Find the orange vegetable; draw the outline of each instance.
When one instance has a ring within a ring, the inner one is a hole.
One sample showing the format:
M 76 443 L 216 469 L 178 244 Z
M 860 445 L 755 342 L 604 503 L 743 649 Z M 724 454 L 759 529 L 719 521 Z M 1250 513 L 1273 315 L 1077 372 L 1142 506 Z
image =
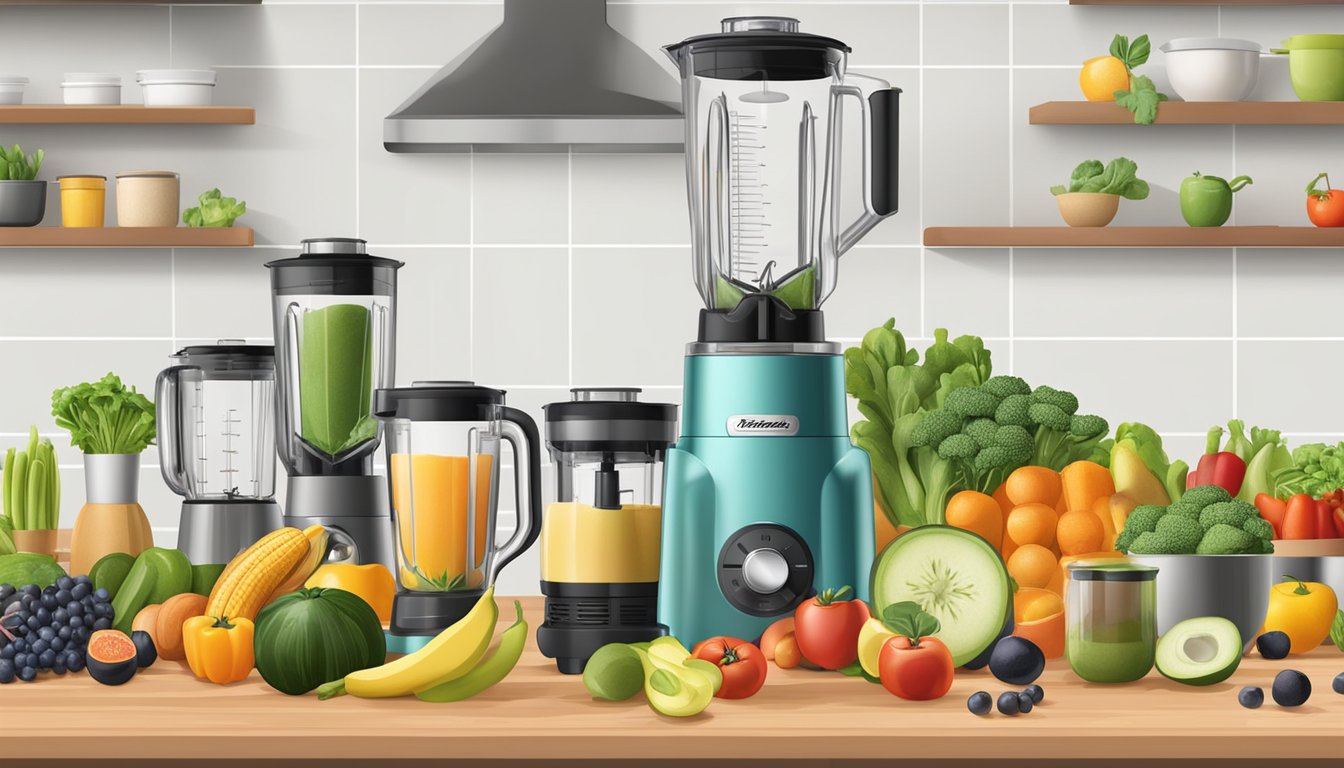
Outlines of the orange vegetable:
M 1007 562 L 1007 571 L 1017 582 L 1020 587 L 1046 588 L 1054 579 L 1058 571 L 1058 560 L 1050 550 L 1037 544 L 1020 545 Z
M 187 620 L 183 628 L 186 657 L 192 672 L 197 678 L 219 684 L 226 684 L 246 679 L 254 666 L 254 654 L 253 650 L 254 628 L 253 622 L 244 618 L 237 619 L 207 616 L 198 616 Z
M 173 596 L 164 602 L 157 614 L 155 631 L 153 636 L 159 658 L 169 660 L 181 661 L 186 659 L 183 634 L 183 626 L 188 619 L 203 615 L 207 601 L 205 596 L 190 592 Z
M 1053 592 L 1038 588 L 1021 588 L 1013 595 L 1015 622 L 1022 622 L 1034 621 L 1051 616 L 1064 610 L 1063 598 Z
M 380 621 L 386 623 L 390 621 L 396 586 L 391 573 L 386 566 L 377 563 L 362 565 L 340 563 L 320 566 L 303 586 L 342 589 L 352 593 L 361 598 L 373 608 Z
M 1016 623 L 1013 634 L 1031 641 L 1040 648 L 1046 659 L 1061 658 L 1066 652 L 1066 627 L 1065 614 L 1062 610 L 1052 615 L 1044 618 Z
M 1060 472 L 1062 491 L 1068 510 L 1091 510 L 1098 499 L 1111 497 L 1115 492 L 1114 482 L 1109 469 L 1091 461 L 1084 460 L 1071 463 Z
M 1123 493 L 1117 493 L 1110 497 L 1110 512 L 1115 530 L 1118 532 L 1122 531 L 1130 513 L 1139 504 L 1132 497 Z
M 1001 547 L 1004 523 L 1003 514 L 998 504 L 991 496 L 975 491 L 966 490 L 956 493 L 948 502 L 945 515 L 946 524 L 975 533 L 985 539 L 997 550 Z
M 1059 501 L 1062 489 L 1060 474 L 1046 467 L 1024 466 L 1012 472 L 1004 483 L 1007 498 L 1016 506 L 1035 503 L 1054 507 Z
M 793 615 L 780 619 L 771 624 L 761 636 L 760 647 L 766 660 L 774 660 L 776 645 L 785 635 L 792 634 L 795 629 L 795 620 Z
M 1086 509 L 1080 509 L 1065 513 L 1060 517 L 1057 527 L 1057 541 L 1062 555 L 1075 555 L 1101 549 L 1104 543 L 1105 532 L 1101 522 L 1097 515 Z
M 1316 537 L 1316 502 L 1309 494 L 1296 494 L 1287 501 L 1284 521 L 1282 527 L 1282 535 L 1284 539 L 1311 539 Z
M 1102 524 L 1104 533 L 1103 544 L 1105 548 L 1112 548 L 1117 535 L 1110 507 L 1110 497 L 1101 497 L 1096 500 L 1091 507 L 1091 512 L 1098 517 Z
M 1282 531 L 1286 514 L 1287 506 L 1284 500 L 1278 499 L 1266 493 L 1260 493 L 1255 496 L 1254 503 L 1261 517 L 1272 524 L 1274 531 L 1274 538 L 1279 539 L 1283 538 Z
M 773 652 L 774 660 L 777 666 L 782 669 L 790 669 L 798 667 L 802 662 L 803 658 L 794 633 L 789 631 L 775 644 Z
M 992 496 L 999 505 L 1005 519 L 1015 505 L 1009 499 L 1006 492 L 1006 482 L 1001 484 L 995 491 Z
M 1016 507 L 1009 513 L 1006 523 L 1006 533 L 1017 545 L 1036 544 L 1048 548 L 1055 542 L 1055 533 L 1059 516 L 1053 507 L 1042 503 L 1028 503 Z

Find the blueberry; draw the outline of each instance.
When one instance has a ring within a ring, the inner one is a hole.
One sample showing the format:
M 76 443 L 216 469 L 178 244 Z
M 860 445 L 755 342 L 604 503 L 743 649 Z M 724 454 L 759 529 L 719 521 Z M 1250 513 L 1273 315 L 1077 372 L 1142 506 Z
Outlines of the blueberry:
M 37 616 L 33 615 L 34 616 L 29 616 L 25 623 L 28 628 L 35 631 L 41 627 L 46 625 L 46 623 L 39 620 Z
M 67 667 L 63 656 L 57 656 L 50 667 L 52 672 L 58 675 L 64 675 L 67 671 Z
M 71 590 L 75 584 L 75 580 L 68 576 L 60 577 L 56 582 L 56 586 L 61 590 Z
M 12 642 L 1 647 L 0 648 L 0 660 L 12 660 L 15 654 L 15 648 Z
M 1044 698 L 1044 692 L 1042 687 L 1036 684 L 1027 685 L 1022 692 L 1028 694 L 1034 704 L 1040 704 Z
M 992 673 L 996 678 L 1006 683 L 1016 685 L 1026 685 L 1034 682 L 1044 670 L 1045 660 L 1043 653 L 1037 645 L 1029 640 L 1014 636 L 1008 636 L 998 640 L 990 657 L 989 666 Z
M 55 637 L 50 642 L 50 648 L 58 653 L 62 652 L 65 648 L 66 642 L 58 637 Z
M 72 629 L 77 630 L 85 626 L 86 617 L 72 615 L 68 621 L 68 626 Z
M 38 637 L 43 640 L 50 641 L 56 637 L 56 632 L 51 626 L 44 626 L 38 630 Z
M 1332 684 L 1333 690 L 1337 693 L 1344 694 L 1344 673 L 1341 673 L 1333 679 Z
M 35 629 L 41 626 L 45 626 L 51 624 L 51 612 L 45 607 L 40 607 L 36 609 L 32 618 L 36 619 L 38 623 L 38 627 L 33 627 Z
M 57 655 L 55 651 L 51 649 L 44 650 L 46 651 L 41 652 L 38 658 L 38 664 L 40 668 L 47 669 L 51 668 L 56 661 Z
M 72 594 L 70 590 L 66 589 L 62 589 L 57 591 L 55 596 L 58 606 L 64 606 L 71 602 L 72 598 Z
M 93 596 L 97 602 L 106 602 L 110 600 L 110 595 L 105 588 L 98 588 L 93 594 Z
M 13 585 L 5 583 L 7 584 L 0 584 L 0 599 L 4 599 L 16 594 L 17 591 Z
M 23 594 L 30 595 L 35 597 L 40 595 L 41 589 L 35 584 L 28 584 L 20 588 L 19 592 Z
M 73 634 L 73 629 L 67 625 L 65 626 L 59 626 L 56 631 L 57 638 L 63 641 L 69 641 Z
M 997 708 L 1000 713 L 1009 716 L 1017 716 L 1020 712 L 1020 699 L 1018 693 L 1009 691 L 1001 694 L 997 700 Z
M 1242 687 L 1238 694 L 1238 700 L 1241 706 L 1250 709 L 1255 709 L 1260 707 L 1264 701 L 1264 692 L 1260 687 L 1252 686 Z
M 84 654 L 71 651 L 67 653 L 66 665 L 68 670 L 76 673 L 85 667 L 85 659 Z
M 89 583 L 77 583 L 71 590 L 72 602 L 82 601 L 86 597 L 92 594 L 92 588 Z
M 29 594 L 24 593 L 20 598 L 19 604 L 22 609 L 26 610 L 31 608 L 36 598 Z
M 1290 639 L 1286 633 L 1279 631 L 1271 631 L 1260 635 L 1256 640 L 1256 646 L 1261 656 L 1266 659 L 1275 660 L 1286 658 L 1290 650 Z
M 25 682 L 29 682 L 35 679 L 37 675 L 36 669 L 32 666 L 24 666 L 18 672 L 18 678 Z
M 1029 693 L 1024 691 L 1017 694 L 1019 701 L 1019 708 L 1022 713 L 1028 713 L 1032 711 L 1034 705 L 1034 701 Z
M 55 610 L 52 614 L 52 623 L 58 626 L 68 623 L 69 613 L 65 607 L 62 607 Z
M 80 575 L 75 578 L 76 585 L 91 585 L 92 583 L 91 578 L 87 575 Z
M 1311 694 L 1311 682 L 1301 671 L 1287 669 L 1279 672 L 1275 678 L 1271 691 L 1274 701 L 1282 707 L 1298 707 L 1307 701 Z
M 40 638 L 31 643 L 31 652 L 34 653 L 41 654 L 45 651 L 50 649 L 50 643 L 47 641 Z
M 977 691 L 970 696 L 967 700 L 967 708 L 973 714 L 980 716 L 989 715 L 993 707 L 993 701 L 990 695 L 984 691 Z
M 73 602 L 65 608 L 69 617 L 73 617 L 82 616 L 85 612 L 85 608 L 81 603 Z
M 106 603 L 96 603 L 93 608 L 93 615 L 98 618 L 103 618 L 108 617 L 113 613 L 111 604 Z
M 96 631 L 105 630 L 111 628 L 112 622 L 110 618 L 104 617 L 96 620 L 93 625 L 93 629 Z
M 15 669 L 11 661 L 7 660 L 0 660 L 0 684 L 4 684 L 12 682 L 15 676 Z
M 52 610 L 59 606 L 55 592 L 44 592 L 41 597 L 40 603 L 45 609 Z

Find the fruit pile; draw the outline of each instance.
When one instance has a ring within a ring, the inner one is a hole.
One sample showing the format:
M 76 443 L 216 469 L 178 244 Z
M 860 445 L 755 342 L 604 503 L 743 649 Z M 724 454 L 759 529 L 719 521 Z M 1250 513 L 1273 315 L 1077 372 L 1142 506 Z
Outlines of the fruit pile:
M 11 584 L 0 584 L 0 605 L 4 606 L 0 622 L 0 633 L 5 640 L 0 649 L 0 683 L 8 683 L 16 679 L 28 682 L 34 680 L 40 672 L 49 671 L 59 675 L 85 668 L 85 647 L 93 632 L 111 627 L 114 615 L 107 590 L 94 590 L 88 576 L 64 576 L 43 590 L 33 583 L 17 589 Z

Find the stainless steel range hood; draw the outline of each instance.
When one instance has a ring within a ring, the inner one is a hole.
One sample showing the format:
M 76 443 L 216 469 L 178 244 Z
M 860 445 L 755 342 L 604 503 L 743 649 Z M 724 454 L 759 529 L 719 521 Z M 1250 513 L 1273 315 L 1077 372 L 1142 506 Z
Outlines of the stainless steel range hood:
M 647 54 L 607 24 L 605 0 L 503 0 L 504 22 L 441 70 L 384 121 L 384 148 L 395 153 L 504 152 L 681 152 L 684 141 L 678 82 Z

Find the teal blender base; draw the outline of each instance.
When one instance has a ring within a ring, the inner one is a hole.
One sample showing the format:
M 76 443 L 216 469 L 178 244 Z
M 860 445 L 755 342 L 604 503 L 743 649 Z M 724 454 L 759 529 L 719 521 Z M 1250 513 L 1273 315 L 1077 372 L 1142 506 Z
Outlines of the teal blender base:
M 419 650 L 426 646 L 436 635 L 394 635 L 389 631 L 385 631 L 386 649 L 387 654 L 408 654 Z

